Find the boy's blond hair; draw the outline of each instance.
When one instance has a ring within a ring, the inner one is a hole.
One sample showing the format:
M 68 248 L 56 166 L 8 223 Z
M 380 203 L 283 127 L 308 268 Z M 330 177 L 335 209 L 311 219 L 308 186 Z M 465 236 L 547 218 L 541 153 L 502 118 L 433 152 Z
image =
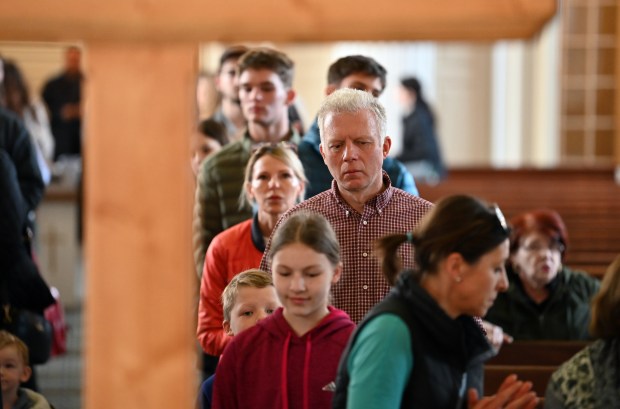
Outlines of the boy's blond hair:
M 24 342 L 21 339 L 5 330 L 0 330 L 0 349 L 13 346 L 17 349 L 18 355 L 21 359 L 24 366 L 29 366 L 29 355 L 28 348 Z
M 258 269 L 251 269 L 240 273 L 233 277 L 233 278 L 223 291 L 221 298 L 223 309 L 223 318 L 225 321 L 230 322 L 231 316 L 231 312 L 236 302 L 236 298 L 240 287 L 264 288 L 269 286 L 273 286 L 273 281 L 270 274 Z

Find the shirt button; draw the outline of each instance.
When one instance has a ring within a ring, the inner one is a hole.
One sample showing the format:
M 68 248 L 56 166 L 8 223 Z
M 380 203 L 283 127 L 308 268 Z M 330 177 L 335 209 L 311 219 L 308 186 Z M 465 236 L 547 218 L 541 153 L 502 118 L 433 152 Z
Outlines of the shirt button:
M 368 285 L 363 285 L 363 289 L 366 290 L 368 289 Z
M 367 257 L 368 255 L 368 253 L 366 252 L 364 252 L 362 253 L 363 257 Z
M 365 225 L 369 224 L 368 223 L 368 222 L 364 220 L 363 223 Z

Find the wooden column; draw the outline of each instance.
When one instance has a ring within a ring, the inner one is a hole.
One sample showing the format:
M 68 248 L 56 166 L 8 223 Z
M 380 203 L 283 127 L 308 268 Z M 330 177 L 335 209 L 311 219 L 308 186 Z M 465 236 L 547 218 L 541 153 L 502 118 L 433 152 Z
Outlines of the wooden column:
M 615 99 L 615 116 L 614 120 L 615 134 L 615 151 L 614 160 L 616 167 L 616 179 L 619 184 L 620 182 L 620 29 L 618 24 L 620 23 L 620 6 L 616 4 L 616 20 L 615 63 L 615 91 L 614 95 Z
M 197 61 L 197 46 L 193 44 L 128 44 L 91 42 L 86 44 L 86 121 L 85 183 L 87 286 L 85 312 L 85 407 L 89 409 L 128 408 L 192 408 L 196 395 L 195 329 L 191 315 L 195 277 L 191 257 L 191 211 L 193 198 L 189 160 L 189 137 L 192 125 L 192 89 Z

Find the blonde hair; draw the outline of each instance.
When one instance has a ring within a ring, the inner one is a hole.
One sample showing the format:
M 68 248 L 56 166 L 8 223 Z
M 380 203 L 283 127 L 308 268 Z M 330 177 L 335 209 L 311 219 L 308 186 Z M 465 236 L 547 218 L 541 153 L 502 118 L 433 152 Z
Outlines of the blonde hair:
M 24 366 L 29 366 L 29 353 L 28 348 L 26 345 L 21 339 L 5 330 L 0 330 L 0 349 L 3 349 L 7 347 L 14 346 L 18 353 L 18 355 L 21 359 Z
M 245 184 L 252 181 L 253 172 L 256 162 L 263 157 L 268 155 L 280 161 L 290 168 L 297 179 L 307 185 L 307 180 L 302 163 L 296 153 L 284 142 L 270 144 L 269 143 L 261 145 L 251 156 L 246 166 L 244 174 L 244 186 L 241 191 L 239 199 L 239 205 L 241 209 L 246 203 L 252 206 L 252 202 L 249 197 L 246 191 Z M 301 193 L 297 201 L 302 201 L 305 193 L 305 188 Z
M 221 299 L 223 307 L 223 320 L 230 322 L 232 310 L 236 302 L 239 288 L 241 287 L 264 288 L 269 286 L 273 286 L 273 281 L 271 275 L 259 269 L 251 269 L 240 273 L 233 277 L 222 293 Z

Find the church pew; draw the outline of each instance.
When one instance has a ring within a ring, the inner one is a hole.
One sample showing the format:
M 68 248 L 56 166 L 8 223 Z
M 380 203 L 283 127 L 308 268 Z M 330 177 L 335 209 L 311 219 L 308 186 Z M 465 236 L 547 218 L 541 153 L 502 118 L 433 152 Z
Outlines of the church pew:
M 579 351 L 586 347 L 591 342 L 587 341 L 542 340 L 536 340 L 534 341 L 515 341 L 511 344 L 504 344 L 497 355 L 486 363 L 488 365 L 527 365 L 558 366 L 568 360 Z
M 435 186 L 418 185 L 421 197 L 434 202 L 445 196 L 459 193 L 472 194 L 490 202 L 498 203 L 508 219 L 519 213 L 537 208 L 550 208 L 556 210 L 562 217 L 566 224 L 569 237 L 569 246 L 565 263 L 575 269 L 581 269 L 598 278 L 602 277 L 607 267 L 620 251 L 620 243 L 617 239 L 620 235 L 620 186 L 614 181 L 614 170 L 611 166 L 601 168 L 511 169 L 467 168 L 451 169 L 446 180 Z

